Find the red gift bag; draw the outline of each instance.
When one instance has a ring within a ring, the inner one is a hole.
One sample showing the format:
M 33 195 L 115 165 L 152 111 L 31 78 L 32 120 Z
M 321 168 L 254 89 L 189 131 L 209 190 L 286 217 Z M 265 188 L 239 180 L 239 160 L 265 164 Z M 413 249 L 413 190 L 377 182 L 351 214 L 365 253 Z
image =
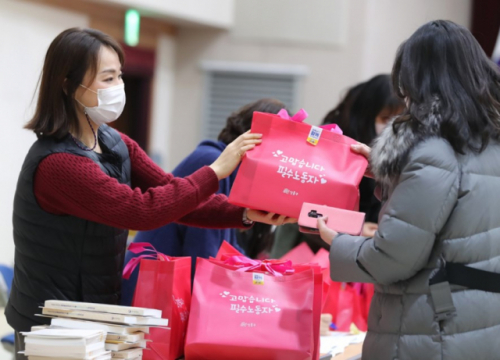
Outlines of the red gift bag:
M 222 260 L 223 257 L 227 258 L 229 256 L 233 255 L 240 256 L 244 256 L 244 255 L 226 241 L 224 240 L 221 245 L 219 249 L 215 259 L 218 260 Z
M 313 315 L 313 344 L 314 350 L 312 356 L 312 360 L 318 360 L 320 355 L 319 351 L 320 345 L 320 331 L 321 311 L 323 304 L 324 285 L 323 276 L 323 269 L 319 265 L 313 264 L 306 264 L 302 265 L 295 265 L 294 268 L 297 271 L 304 271 L 311 267 L 314 273 L 314 292 Z
M 342 331 L 349 331 L 351 324 L 355 324 L 358 329 L 362 331 L 367 331 L 368 312 L 374 289 L 372 284 L 350 283 L 343 283 L 330 281 L 330 284 L 322 312 L 332 314 L 332 321 L 335 325 L 337 330 Z
M 273 266 L 280 264 L 290 264 L 294 262 L 299 265 L 293 265 L 294 272 L 304 271 L 309 269 L 313 269 L 314 275 L 314 292 L 313 315 L 313 342 L 314 350 L 312 359 L 319 359 L 319 343 L 320 317 L 326 293 L 328 287 L 325 288 L 325 266 L 328 265 L 325 261 L 325 256 L 328 257 L 328 253 L 326 250 L 320 251 L 314 255 L 307 244 L 303 243 L 307 248 L 306 255 L 300 255 L 305 249 L 301 249 L 301 244 L 282 258 L 284 261 L 275 260 L 257 261 L 252 263 L 259 266 L 263 263 Z M 235 256 L 245 256 L 224 240 L 215 259 L 226 261 L 232 265 L 228 265 L 222 262 L 218 263 L 222 266 L 234 269 L 234 262 Z M 291 254 L 297 248 L 298 252 Z M 285 271 L 287 267 L 280 269 Z M 309 261 L 311 260 L 319 260 L 317 261 Z M 301 259 L 303 261 L 296 261 Z M 247 261 L 251 261 L 249 258 Z
M 240 167 L 229 197 L 229 202 L 240 206 L 272 212 L 295 218 L 299 217 L 301 207 L 304 202 L 325 205 L 350 210 L 357 210 L 359 198 L 359 185 L 368 164 L 367 160 L 362 156 L 353 152 L 349 146 L 357 142 L 328 129 L 323 129 L 300 122 L 301 118 L 296 121 L 287 120 L 278 115 L 254 112 L 251 131 L 263 134 L 263 142 L 251 151 L 247 152 Z
M 321 288 L 322 278 L 319 266 L 302 265 L 292 266 L 291 262 L 271 260 L 263 261 L 252 260 L 236 254 L 227 246 L 217 256 L 220 260 L 198 259 L 193 291 L 192 305 L 185 350 L 186 360 L 207 359 L 269 359 L 317 359 L 319 355 L 319 328 L 321 301 Z M 229 249 L 229 254 L 223 253 Z
M 321 267 L 322 276 L 322 287 L 323 291 L 321 296 L 322 300 L 320 307 L 322 309 L 324 305 L 328 291 L 329 291 L 330 276 L 329 271 L 329 252 L 324 249 L 320 249 L 315 255 L 312 251 L 306 242 L 302 242 L 279 259 L 284 260 L 289 260 L 294 263 L 301 264 L 299 263 L 316 264 Z
M 312 259 L 313 259 L 315 255 L 306 242 L 303 242 L 298 245 L 292 249 L 280 258 L 282 260 L 289 260 L 296 264 L 305 263 L 310 263 Z
M 169 328 L 150 328 L 150 334 L 145 337 L 153 341 L 147 343 L 149 350 L 143 352 L 143 360 L 175 360 L 183 355 L 184 346 L 191 300 L 191 257 L 170 257 L 157 252 L 150 243 L 133 243 L 129 246 L 129 250 L 137 254 L 148 250 L 152 255 L 143 255 L 132 259 L 125 268 L 124 273 L 125 278 L 130 275 L 140 261 L 140 268 L 132 305 L 139 307 L 154 308 L 162 311 L 162 317 L 169 320 Z
M 227 268 L 212 261 L 198 258 L 194 283 L 192 305 L 185 350 L 186 360 L 208 359 L 225 360 L 285 359 L 290 360 L 311 359 L 313 351 L 313 327 L 314 275 L 312 269 L 291 275 L 279 277 L 269 276 L 262 273 L 239 271 Z
M 330 264 L 329 255 L 330 255 L 329 251 L 326 250 L 322 248 L 318 250 L 318 251 L 310 261 L 311 263 L 315 263 L 319 265 L 323 269 L 330 269 Z
M 314 291 L 313 314 L 313 349 L 312 359 L 319 360 L 320 323 L 322 306 L 325 292 L 324 283 L 324 268 L 315 262 L 304 264 L 299 264 L 293 265 L 289 258 L 284 261 L 276 260 L 254 261 L 243 257 L 243 262 L 248 266 L 238 269 L 247 271 L 251 270 L 259 272 L 259 267 L 263 267 L 263 272 L 268 273 L 266 266 L 270 266 L 273 270 L 278 270 L 285 273 L 289 266 L 293 266 L 293 272 L 296 273 L 312 269 L 314 274 Z M 241 261 L 242 258 L 238 257 L 238 254 L 242 255 L 228 243 L 223 244 L 217 255 L 217 258 L 225 261 L 218 264 L 231 269 L 235 268 L 235 262 Z

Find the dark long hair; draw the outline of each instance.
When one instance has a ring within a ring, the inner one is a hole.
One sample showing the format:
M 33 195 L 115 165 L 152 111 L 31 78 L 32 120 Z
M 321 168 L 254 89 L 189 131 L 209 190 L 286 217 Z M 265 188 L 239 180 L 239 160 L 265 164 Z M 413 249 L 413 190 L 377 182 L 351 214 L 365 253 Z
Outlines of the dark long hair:
M 286 106 L 280 101 L 272 98 L 264 98 L 245 105 L 233 113 L 227 118 L 226 125 L 219 134 L 218 140 L 226 144 L 229 144 L 242 134 L 251 128 L 252 119 L 254 111 L 275 114 Z M 238 241 L 245 251 L 246 255 L 252 258 L 256 258 L 260 253 L 269 249 L 272 245 L 273 239 L 272 226 L 261 223 L 255 223 L 253 227 L 244 232 L 238 233 Z
M 500 139 L 500 74 L 497 67 L 486 55 L 469 30 L 450 21 L 438 20 L 423 25 L 405 42 L 399 47 L 393 68 L 392 77 L 393 85 L 400 97 L 405 99 L 408 106 L 402 115 L 395 122 L 393 126 L 395 134 L 402 123 L 409 122 L 414 132 L 426 132 L 424 121 L 432 114 L 438 119 L 434 131 L 449 142 L 456 152 L 463 153 L 467 148 L 478 152 L 482 151 L 491 139 Z
M 349 120 L 350 110 L 355 99 L 365 84 L 365 82 L 362 82 L 348 89 L 345 95 L 335 108 L 328 112 L 324 118 L 322 123 L 323 125 L 330 124 L 337 124 L 342 129 L 347 129 L 349 125 Z
M 376 76 L 365 82 L 359 84 L 351 88 L 345 97 L 336 108 L 327 115 L 324 122 L 333 123 L 337 123 L 343 131 L 345 135 L 365 144 L 370 144 L 377 137 L 375 126 L 375 122 L 376 118 L 382 110 L 387 108 L 392 113 L 397 114 L 399 110 L 403 108 L 404 104 L 396 95 L 393 89 L 390 75 L 386 74 L 382 74 Z
M 99 55 L 102 46 L 106 46 L 116 52 L 122 65 L 124 64 L 124 55 L 120 46 L 112 37 L 94 29 L 71 28 L 62 32 L 52 42 L 47 51 L 42 72 L 36 109 L 34 116 L 24 127 L 33 131 L 39 136 L 48 136 L 60 139 L 68 134 L 71 129 L 79 134 L 79 126 L 74 99 L 74 95 L 88 70 L 93 80 L 98 67 Z
M 403 106 L 403 102 L 396 96 L 391 83 L 391 79 L 389 75 L 378 75 L 366 82 L 355 99 L 351 107 L 349 119 L 349 125 L 345 131 L 346 135 L 358 141 L 369 145 L 376 138 L 375 119 L 382 110 L 387 108 L 392 113 L 396 114 Z

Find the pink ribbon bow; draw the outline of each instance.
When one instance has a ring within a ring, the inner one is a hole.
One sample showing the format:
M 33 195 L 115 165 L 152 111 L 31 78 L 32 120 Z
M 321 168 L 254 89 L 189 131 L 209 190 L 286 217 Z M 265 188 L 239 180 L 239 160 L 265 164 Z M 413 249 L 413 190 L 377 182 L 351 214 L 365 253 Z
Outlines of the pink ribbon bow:
M 340 127 L 336 124 L 326 124 L 328 125 L 324 125 L 318 126 L 321 128 L 328 131 L 328 130 L 337 134 L 342 135 L 343 135 L 343 132 Z
M 124 268 L 123 273 L 123 278 L 128 280 L 135 269 L 139 264 L 142 259 L 153 259 L 161 261 L 171 261 L 171 259 L 166 255 L 159 252 L 149 243 L 144 242 L 142 243 L 131 243 L 128 248 L 128 250 L 135 254 L 139 254 L 143 252 L 149 252 L 152 254 L 144 254 L 137 257 L 132 258 L 127 264 Z
M 296 114 L 291 117 L 290 116 L 287 111 L 287 110 L 283 108 L 279 111 L 277 115 L 286 120 L 290 120 L 296 122 L 302 122 L 308 117 L 308 113 L 303 109 L 300 109 Z
M 244 256 L 231 256 L 226 258 L 224 262 L 225 265 L 236 267 L 238 269 L 235 271 L 245 272 L 262 271 L 267 272 L 274 276 L 278 277 L 294 273 L 295 270 L 293 269 L 291 261 L 269 260 L 255 260 L 248 258 Z
M 308 113 L 303 109 L 301 109 L 295 114 L 291 118 L 286 109 L 281 109 L 278 113 L 277 115 L 281 117 L 282 119 L 289 120 L 296 122 L 302 122 L 308 117 Z M 337 134 L 342 135 L 343 133 L 339 126 L 336 124 L 326 124 L 328 125 L 324 125 L 318 126 L 321 128 L 325 130 L 330 131 Z

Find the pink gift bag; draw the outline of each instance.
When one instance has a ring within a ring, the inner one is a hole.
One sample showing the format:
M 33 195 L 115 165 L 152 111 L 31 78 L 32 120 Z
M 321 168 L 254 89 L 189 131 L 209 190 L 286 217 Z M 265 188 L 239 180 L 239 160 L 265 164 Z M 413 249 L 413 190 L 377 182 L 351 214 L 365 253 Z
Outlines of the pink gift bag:
M 291 262 L 275 261 L 258 261 L 239 256 L 222 255 L 222 260 L 198 259 L 194 285 L 185 351 L 186 360 L 195 360 L 199 359 L 230 360 L 236 359 L 247 360 L 263 359 L 292 360 L 317 359 L 318 349 L 314 327 L 317 323 L 319 333 L 319 310 L 316 298 L 318 291 L 321 296 L 321 285 L 320 272 L 309 266 L 298 266 L 295 270 Z M 317 312 L 318 321 L 314 321 Z
M 215 259 L 218 260 L 222 260 L 223 257 L 226 257 L 234 255 L 239 256 L 245 256 L 226 241 L 224 240 L 221 245 L 219 249 Z
M 349 331 L 352 323 L 361 331 L 367 331 L 367 323 L 365 298 L 360 293 L 356 286 L 361 284 L 355 283 L 350 283 L 330 282 L 329 290 L 327 296 L 322 312 L 332 314 L 332 321 L 335 325 L 336 329 L 340 331 Z M 364 285 L 372 285 L 370 284 L 362 284 Z M 371 296 L 369 300 L 371 301 Z
M 291 250 L 281 257 L 281 260 L 289 260 L 296 264 L 307 263 L 311 263 L 315 255 L 306 242 L 302 242 Z
M 261 267 L 265 270 L 267 265 L 280 270 L 286 274 L 289 266 L 293 266 L 294 273 L 311 269 L 313 269 L 315 289 L 314 293 L 313 314 L 313 340 L 314 350 L 312 359 L 319 359 L 319 330 L 320 314 L 325 298 L 325 293 L 328 289 L 328 287 L 325 288 L 325 280 L 329 277 L 329 273 L 325 279 L 324 258 L 326 250 L 318 252 L 315 256 L 308 246 L 304 244 L 309 252 L 304 256 L 300 255 L 296 257 L 294 254 L 288 253 L 290 258 L 277 260 L 272 260 L 256 261 L 246 258 L 236 249 L 224 240 L 216 256 L 215 260 L 223 260 L 218 263 L 222 266 L 232 269 L 238 268 L 234 261 L 240 256 L 244 258 L 244 261 L 247 266 L 245 270 L 253 269 L 253 271 L 261 271 L 257 268 Z M 239 265 L 241 271 L 241 267 L 245 267 L 241 262 Z M 309 261 L 310 259 L 320 261 Z M 298 251 L 299 254 L 303 251 Z
M 315 255 L 307 244 L 308 243 L 302 242 L 279 259 L 284 260 L 288 260 L 295 264 L 316 264 L 320 267 L 319 271 L 321 272 L 322 293 L 321 310 L 325 303 L 329 289 L 330 283 L 330 275 L 329 252 L 324 249 L 320 249 Z
M 329 258 L 330 252 L 322 248 L 318 250 L 318 251 L 311 260 L 312 261 L 309 262 L 318 264 L 323 269 L 328 269 L 329 271 L 330 266 L 330 262 Z
M 140 269 L 132 305 L 138 307 L 152 308 L 162 310 L 162 317 L 169 320 L 169 328 L 152 328 L 146 338 L 153 341 L 147 343 L 148 349 L 143 352 L 143 360 L 174 360 L 183 355 L 185 339 L 188 321 L 191 297 L 191 257 L 170 257 L 156 251 L 150 243 L 131 243 L 128 249 L 137 254 L 144 254 L 130 260 L 124 270 L 124 278 L 128 278 L 136 266 L 140 263 Z
M 365 158 L 351 150 L 350 145 L 357 143 L 353 139 L 343 136 L 335 125 L 323 129 L 302 122 L 306 115 L 304 111 L 290 119 L 284 112 L 277 115 L 257 112 L 253 114 L 252 132 L 263 134 L 263 142 L 245 156 L 240 167 L 229 197 L 229 202 L 240 206 L 267 211 L 298 219 L 303 202 L 330 206 L 353 211 L 357 211 L 359 200 L 359 185 L 368 164 Z

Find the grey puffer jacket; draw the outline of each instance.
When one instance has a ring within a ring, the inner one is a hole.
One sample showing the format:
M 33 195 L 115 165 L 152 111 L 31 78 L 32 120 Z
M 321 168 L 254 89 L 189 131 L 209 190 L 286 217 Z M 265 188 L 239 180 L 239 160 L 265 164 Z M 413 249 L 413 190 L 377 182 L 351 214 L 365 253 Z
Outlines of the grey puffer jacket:
M 363 348 L 363 360 L 483 360 L 500 359 L 500 294 L 470 289 L 451 285 L 452 297 L 456 310 L 456 317 L 437 322 L 429 288 L 429 278 L 446 262 L 459 263 L 500 274 L 500 144 L 492 140 L 482 153 L 456 154 L 448 142 L 436 135 L 436 118 L 432 114 L 426 121 L 426 133 L 415 135 L 405 123 L 395 135 L 389 125 L 372 149 L 372 169 L 383 190 L 383 205 L 379 220 L 379 229 L 374 238 L 339 235 L 333 241 L 330 252 L 331 276 L 334 281 L 376 283 L 376 291 L 372 301 L 368 323 L 368 332 Z

